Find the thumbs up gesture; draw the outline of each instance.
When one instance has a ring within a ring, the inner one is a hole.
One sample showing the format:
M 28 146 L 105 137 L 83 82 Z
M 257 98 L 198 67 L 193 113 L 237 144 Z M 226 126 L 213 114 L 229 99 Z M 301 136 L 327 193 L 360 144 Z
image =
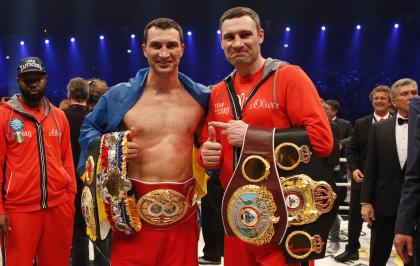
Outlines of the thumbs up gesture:
M 132 159 L 137 158 L 138 154 L 139 146 L 136 142 L 133 142 L 133 139 L 138 136 L 139 132 L 139 130 L 134 127 L 132 127 L 129 131 L 127 135 L 127 159 Z
M 209 126 L 208 129 L 208 137 L 207 141 L 203 144 L 201 151 L 201 157 L 203 162 L 206 167 L 213 167 L 218 165 L 220 161 L 220 160 L 222 145 L 216 141 L 216 134 L 215 130 L 213 126 Z

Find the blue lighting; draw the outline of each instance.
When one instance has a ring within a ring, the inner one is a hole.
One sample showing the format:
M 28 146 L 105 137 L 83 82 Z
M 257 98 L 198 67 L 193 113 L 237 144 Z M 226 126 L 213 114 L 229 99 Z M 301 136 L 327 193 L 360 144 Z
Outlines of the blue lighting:
M 130 38 L 131 37 L 133 39 L 137 36 L 135 34 L 131 34 Z
M 71 42 L 75 42 L 75 38 L 73 36 L 70 40 Z
M 325 25 L 324 27 L 323 25 L 321 28 L 322 31 L 325 31 L 326 29 Z
M 49 44 L 50 42 L 47 38 L 44 42 L 45 44 Z
M 221 31 L 219 30 L 217 30 L 217 34 L 220 35 L 221 35 Z
M 290 30 L 290 27 L 286 27 L 285 30 L 288 32 L 290 32 L 291 28 Z
M 357 30 L 360 30 L 361 29 L 361 25 L 358 24 L 356 27 Z
M 22 46 L 26 43 L 24 41 L 20 41 L 20 45 Z
M 395 29 L 398 29 L 399 28 L 399 24 L 397 23 L 395 23 L 394 26 Z
M 187 33 L 188 36 L 191 36 L 192 34 L 191 30 L 190 32 L 189 30 Z
M 99 39 L 102 40 L 104 39 L 104 36 L 102 35 L 100 35 Z
M 284 48 L 288 48 L 289 46 L 287 43 L 283 45 Z

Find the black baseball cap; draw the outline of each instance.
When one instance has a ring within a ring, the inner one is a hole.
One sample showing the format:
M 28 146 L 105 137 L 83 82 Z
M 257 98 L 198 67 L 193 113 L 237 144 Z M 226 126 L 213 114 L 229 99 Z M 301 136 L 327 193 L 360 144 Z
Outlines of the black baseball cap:
M 37 72 L 46 74 L 47 72 L 46 73 L 45 67 L 42 61 L 37 57 L 28 57 L 21 60 L 18 65 L 17 71 L 17 75 L 20 75 L 26 73 L 33 72 Z

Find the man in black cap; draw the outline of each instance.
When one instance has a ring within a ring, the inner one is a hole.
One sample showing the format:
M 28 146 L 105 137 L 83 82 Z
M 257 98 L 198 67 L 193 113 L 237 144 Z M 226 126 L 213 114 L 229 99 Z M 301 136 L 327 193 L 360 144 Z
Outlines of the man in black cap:
M 54 106 L 44 97 L 47 81 L 47 74 L 41 59 L 34 57 L 24 58 L 19 64 L 17 71 L 17 82 L 21 92 L 7 99 L 3 99 L 0 108 L 0 185 L 3 189 L 0 199 L 0 234 L 2 238 L 3 260 L 3 265 L 32 265 L 34 257 L 38 265 L 69 265 L 69 260 L 73 227 L 74 207 L 73 203 L 76 191 L 76 185 L 70 138 L 69 124 L 63 112 Z

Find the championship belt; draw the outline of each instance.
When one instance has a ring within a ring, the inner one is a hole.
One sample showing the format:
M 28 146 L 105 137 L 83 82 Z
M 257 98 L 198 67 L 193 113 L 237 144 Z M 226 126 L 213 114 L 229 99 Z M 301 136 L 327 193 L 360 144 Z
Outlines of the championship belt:
M 195 181 L 193 177 L 182 182 L 145 182 L 138 180 L 132 180 L 132 183 L 135 194 L 139 196 L 136 207 L 142 221 L 142 225 L 156 230 L 166 230 L 177 226 L 189 220 L 196 214 L 197 210 L 196 204 L 197 200 L 195 189 Z
M 288 216 L 282 189 L 276 168 L 273 145 L 274 145 L 274 130 L 248 125 L 244 142 L 241 154 L 233 175 L 227 187 L 223 198 L 222 207 L 222 217 L 225 230 L 228 235 L 234 235 L 241 239 L 242 241 L 256 245 L 262 245 L 270 242 L 278 244 L 282 241 L 287 228 Z
M 337 196 L 335 192 L 336 188 L 331 175 L 325 166 L 323 161 L 315 156 L 313 152 L 305 129 L 294 129 L 277 129 L 275 135 L 275 155 L 278 173 L 281 181 L 288 213 L 288 228 L 286 234 L 286 238 L 281 245 L 288 263 L 307 261 L 321 258 L 325 256 L 325 246 L 331 226 L 337 214 L 338 208 L 338 204 L 335 200 Z
M 110 229 L 110 225 L 106 218 L 106 216 L 102 200 L 99 195 L 97 187 L 97 174 L 99 158 L 99 154 L 100 138 L 97 138 L 89 144 L 88 157 L 85 164 L 85 171 L 81 178 L 83 182 L 83 187 L 81 195 L 81 208 L 83 216 L 87 226 L 87 235 L 94 241 L 107 239 Z
M 136 203 L 131 183 L 127 176 L 127 164 L 126 160 L 127 152 L 127 132 L 117 132 L 107 133 L 102 136 L 100 146 L 100 152 L 97 175 L 98 179 L 98 190 L 104 203 L 106 215 L 112 229 L 120 231 L 126 234 L 132 234 L 141 230 L 141 221 L 136 209 Z

